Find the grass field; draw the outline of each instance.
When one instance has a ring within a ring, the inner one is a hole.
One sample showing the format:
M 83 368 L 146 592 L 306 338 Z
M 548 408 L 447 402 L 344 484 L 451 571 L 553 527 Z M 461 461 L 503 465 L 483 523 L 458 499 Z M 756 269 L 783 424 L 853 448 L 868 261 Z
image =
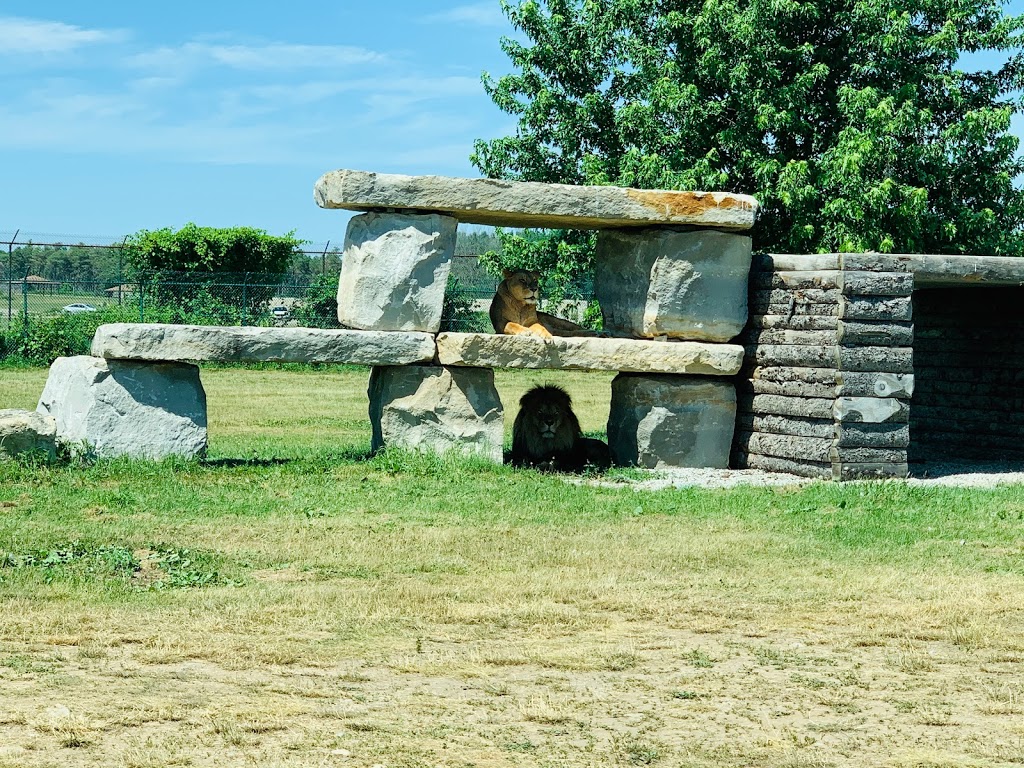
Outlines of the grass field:
M 369 459 L 364 370 L 297 371 L 205 370 L 210 406 L 211 456 L 205 463 L 110 463 L 54 469 L 0 466 L 0 766 L 621 766 L 1024 766 L 1024 489 L 912 488 L 896 483 L 646 493 L 623 487 L 591 487 L 528 471 L 389 453 Z M 607 414 L 607 376 L 500 373 L 499 387 L 512 419 L 514 398 L 536 380 L 556 380 L 573 392 L 586 430 L 599 431 Z M 0 369 L 0 407 L 34 407 L 46 372 Z

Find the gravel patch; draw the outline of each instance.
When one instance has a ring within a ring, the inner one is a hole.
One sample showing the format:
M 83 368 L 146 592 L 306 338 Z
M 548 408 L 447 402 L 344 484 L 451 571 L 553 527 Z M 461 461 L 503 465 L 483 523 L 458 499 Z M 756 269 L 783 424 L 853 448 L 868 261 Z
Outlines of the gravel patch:
M 816 480 L 789 474 L 756 470 L 676 468 L 656 470 L 637 470 L 639 477 L 603 478 L 564 476 L 565 480 L 572 484 L 651 491 L 673 488 L 697 487 L 711 489 L 741 487 L 779 487 L 810 484 Z M 990 488 L 1010 484 L 1024 484 L 1024 465 L 1020 462 L 981 462 L 959 461 L 955 462 L 931 462 L 912 466 L 912 477 L 905 480 L 888 480 L 883 482 L 903 482 L 911 486 L 939 486 L 973 488 Z

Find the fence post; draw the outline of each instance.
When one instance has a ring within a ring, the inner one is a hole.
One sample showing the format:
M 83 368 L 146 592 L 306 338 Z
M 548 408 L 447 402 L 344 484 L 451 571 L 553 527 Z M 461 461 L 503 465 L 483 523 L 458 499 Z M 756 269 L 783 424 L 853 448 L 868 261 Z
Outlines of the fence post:
M 139 284 L 139 303 L 140 323 L 145 323 L 145 295 L 146 285 L 145 276 L 140 275 Z
M 245 327 L 247 318 L 247 282 L 248 272 L 243 272 L 242 297 L 241 325 Z
M 20 232 L 20 227 L 15 233 L 8 245 L 8 259 L 7 270 L 8 292 L 8 302 L 7 325 L 9 329 L 13 318 L 13 246 Z

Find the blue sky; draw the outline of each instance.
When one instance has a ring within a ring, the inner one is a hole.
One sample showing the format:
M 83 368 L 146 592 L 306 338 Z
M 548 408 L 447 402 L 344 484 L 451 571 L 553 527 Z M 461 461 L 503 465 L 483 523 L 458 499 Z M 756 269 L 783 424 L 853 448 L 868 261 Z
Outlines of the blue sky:
M 479 83 L 482 70 L 505 73 L 509 63 L 499 47 L 499 36 L 512 32 L 496 1 L 451 3 L 395 0 L 280 3 L 252 0 L 243 3 L 183 0 L 173 3 L 5 0 L 0 6 L 0 77 L 5 86 L 0 108 L 0 234 L 18 229 L 35 234 L 116 238 L 143 228 L 178 227 L 190 221 L 209 226 L 256 226 L 277 234 L 292 230 L 315 243 L 343 241 L 346 213 L 320 210 L 312 201 L 313 184 L 324 171 L 345 168 L 417 174 L 478 175 L 468 160 L 473 140 L 509 134 L 515 121 L 492 105 Z
M 480 85 L 481 71 L 504 74 L 510 65 L 498 46 L 500 36 L 513 33 L 496 0 L 396 0 L 312 2 L 179 0 L 175 3 L 63 0 L 2 0 L 0 14 L 0 240 L 18 228 L 39 240 L 114 240 L 143 228 L 179 227 L 190 221 L 209 226 L 256 226 L 277 235 L 292 230 L 315 245 L 342 243 L 348 213 L 320 210 L 312 201 L 313 183 L 325 171 L 342 168 L 416 174 L 478 175 L 468 160 L 473 140 L 511 134 L 516 121 L 493 106 Z M 994 66 L 992 56 L 977 56 L 971 64 Z M 1020 14 L 1024 0 L 1011 0 L 1007 10 Z

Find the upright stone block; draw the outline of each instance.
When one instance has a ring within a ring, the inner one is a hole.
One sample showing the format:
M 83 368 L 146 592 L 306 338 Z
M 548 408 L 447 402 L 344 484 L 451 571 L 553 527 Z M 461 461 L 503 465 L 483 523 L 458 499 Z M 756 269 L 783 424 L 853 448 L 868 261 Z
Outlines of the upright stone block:
M 194 458 L 205 454 L 207 446 L 207 417 L 206 398 L 196 365 L 180 363 L 147 363 L 107 360 L 86 356 L 58 358 L 52 365 L 37 411 L 51 415 L 56 421 L 57 441 L 100 458 L 130 457 L 159 460 L 171 456 Z
M 607 431 L 613 461 L 618 465 L 658 468 L 672 467 L 727 468 L 736 418 L 736 394 L 733 382 L 690 376 L 621 374 L 613 380 L 611 406 Z
M 50 463 L 56 459 L 55 441 L 56 431 L 55 420 L 48 415 L 16 409 L 0 409 L 0 461 L 18 456 L 32 456 Z
M 666 336 L 670 338 L 722 342 L 731 340 L 741 332 L 747 320 L 748 275 L 751 261 L 751 240 L 748 236 L 712 231 L 684 231 L 676 229 L 653 228 L 640 230 L 606 230 L 598 234 L 595 290 L 603 313 L 605 330 L 647 338 Z
M 338 292 L 338 317 L 341 324 L 349 328 L 378 331 L 418 331 L 433 333 L 439 331 L 444 295 L 456 241 L 457 219 L 448 216 L 381 213 L 369 213 L 351 218 L 347 232 Z
M 503 408 L 494 384 L 494 371 L 488 368 L 453 368 L 429 366 L 390 366 L 372 368 L 369 384 L 369 414 L 373 432 L 372 447 L 375 451 L 388 444 L 417 450 L 444 453 L 453 450 L 470 455 L 478 455 L 498 463 L 503 462 Z

